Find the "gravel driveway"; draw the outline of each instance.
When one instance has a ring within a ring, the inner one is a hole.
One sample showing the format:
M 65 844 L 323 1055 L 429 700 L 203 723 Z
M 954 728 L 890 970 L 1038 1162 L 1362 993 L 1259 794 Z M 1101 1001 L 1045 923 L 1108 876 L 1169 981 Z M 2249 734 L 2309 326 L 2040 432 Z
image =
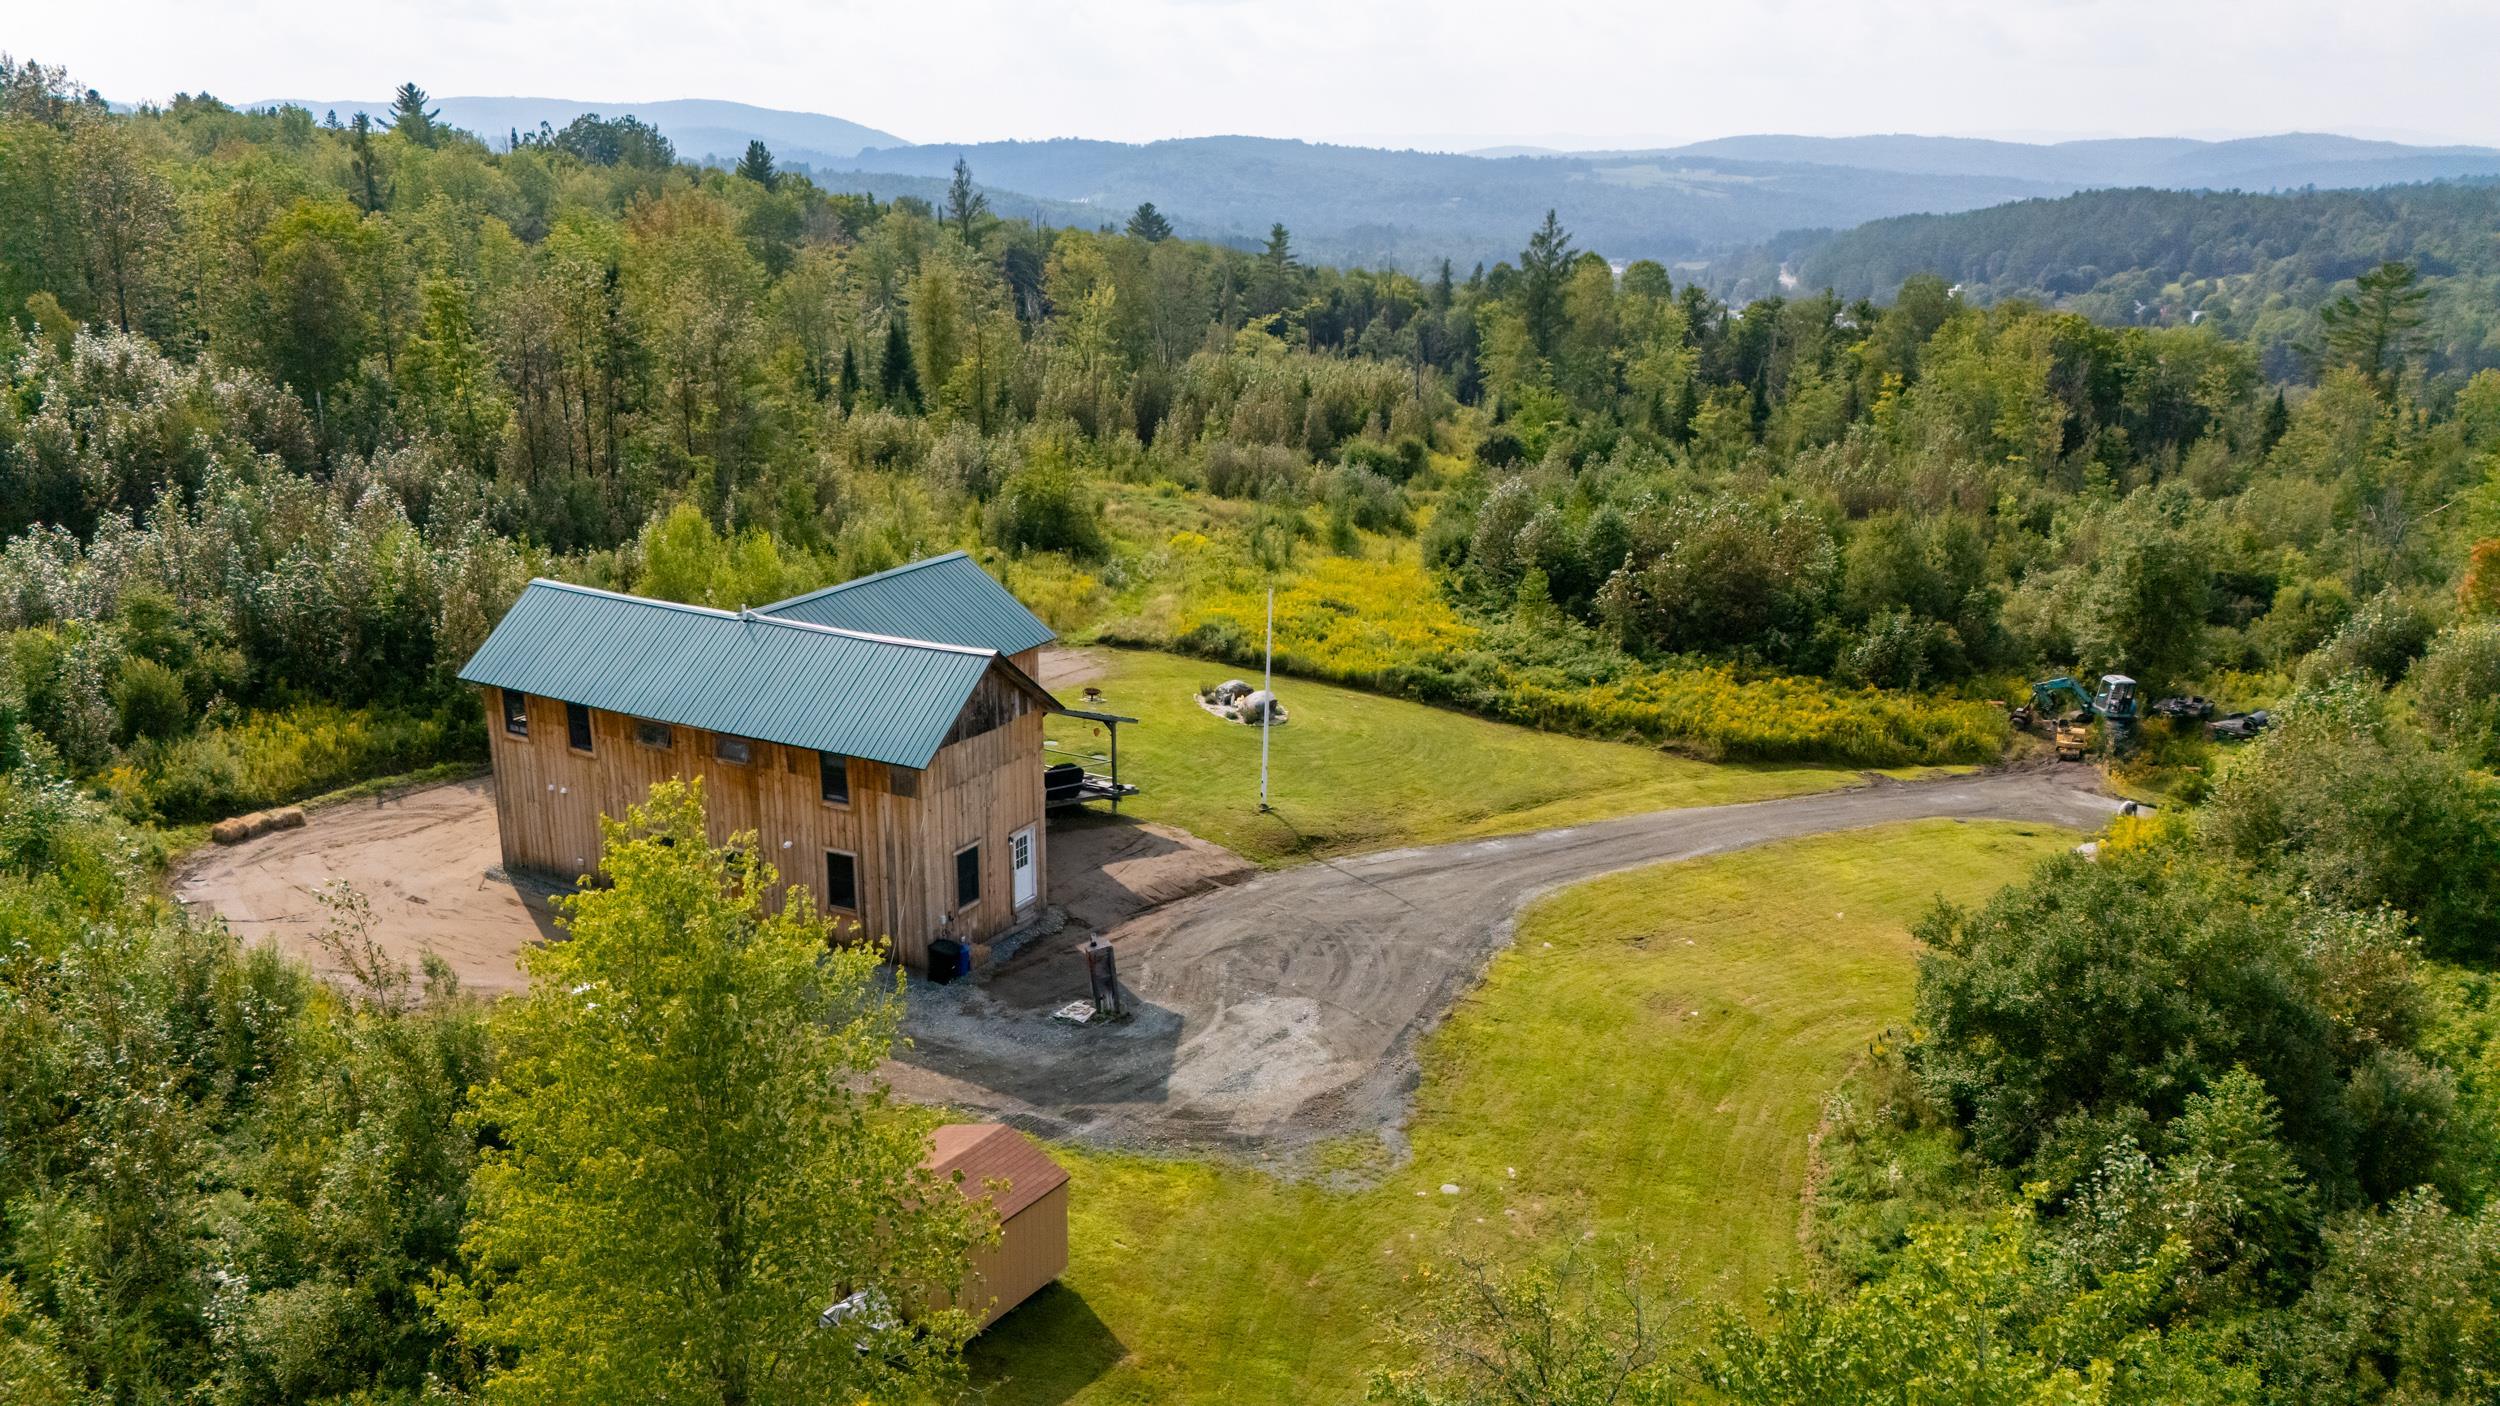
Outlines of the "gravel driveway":
M 1053 1021 L 1048 1013 L 1086 990 L 1075 927 L 1040 942 L 980 981 L 940 987 L 914 980 L 906 1030 L 912 1043 L 887 1069 L 899 1092 L 1005 1115 L 1043 1134 L 1148 1150 L 1217 1149 L 1283 1165 L 1326 1138 L 1369 1132 L 1395 1137 L 1417 1081 L 1416 1043 L 1477 978 L 1528 900 L 1550 888 L 1660 861 L 1687 859 L 1788 838 L 1928 818 L 2001 819 L 2095 830 L 2118 808 L 2083 767 L 1994 772 L 1913 783 L 1879 781 L 1854 789 L 1746 804 L 1670 811 L 1517 836 L 1396 850 L 1259 875 L 1243 885 L 1202 893 L 1127 919 L 1110 930 L 1133 1017 L 1125 1023 L 1077 1027 Z

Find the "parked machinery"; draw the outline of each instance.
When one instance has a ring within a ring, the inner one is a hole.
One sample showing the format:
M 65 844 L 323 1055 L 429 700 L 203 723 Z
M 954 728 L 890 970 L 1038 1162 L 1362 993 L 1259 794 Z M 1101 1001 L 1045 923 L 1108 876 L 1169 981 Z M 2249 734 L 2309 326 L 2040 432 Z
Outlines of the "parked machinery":
M 2141 711 L 2136 681 L 2127 675 L 2111 674 L 2101 676 L 2096 691 L 2089 691 L 2072 676 L 2060 676 L 2034 683 L 2032 713 L 2048 724 L 2060 759 L 2079 760 L 2086 754 L 2091 721 L 2101 719 L 2112 753 L 2124 753 L 2133 747 Z

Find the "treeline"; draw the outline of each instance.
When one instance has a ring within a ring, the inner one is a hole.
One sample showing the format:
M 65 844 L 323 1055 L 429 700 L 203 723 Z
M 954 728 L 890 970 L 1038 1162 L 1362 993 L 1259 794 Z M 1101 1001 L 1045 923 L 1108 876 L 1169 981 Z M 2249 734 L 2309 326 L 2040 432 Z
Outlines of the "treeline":
M 2208 324 L 2257 348 L 2268 375 L 2286 379 L 2310 369 L 2303 355 L 2319 336 L 2315 315 L 2361 275 L 2388 261 L 2413 264 L 2439 295 L 2423 351 L 2432 375 L 2465 375 L 2500 363 L 2500 341 L 2490 313 L 2500 276 L 2487 234 L 2500 214 L 2500 184 L 2471 180 L 2365 190 L 2260 194 L 2123 189 L 2012 203 L 1958 214 L 1897 216 L 1842 231 L 1790 235 L 1713 267 L 1713 288 L 1739 300 L 1776 292 L 1782 270 L 1807 288 L 1835 288 L 1843 297 L 1887 299 L 1915 274 L 1939 275 L 1976 303 L 2028 297 L 2116 325 Z

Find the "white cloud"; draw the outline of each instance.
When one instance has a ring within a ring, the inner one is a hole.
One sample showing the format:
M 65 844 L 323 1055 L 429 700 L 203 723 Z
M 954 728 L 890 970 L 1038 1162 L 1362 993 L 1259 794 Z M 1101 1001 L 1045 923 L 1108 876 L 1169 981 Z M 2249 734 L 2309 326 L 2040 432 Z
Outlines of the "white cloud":
M 281 0 L 125 0 L 118 5 L 26 4 L 0 40 L 21 56 L 62 63 L 118 100 L 205 90 L 227 97 L 379 95 L 411 77 L 437 94 L 545 95 L 604 101 L 706 96 L 833 113 L 923 141 L 1076 135 L 1131 139 L 1227 132 L 1322 138 L 1665 140 L 1759 131 L 2117 134 L 2356 130 L 2500 143 L 2500 106 L 2489 102 L 2489 55 L 2500 50 L 2500 8 L 2475 0 L 2274 0 L 1758 0 L 1750 4 L 1357 0 L 939 0 L 877 4 L 767 0 L 665 5 L 647 0 L 372 0 L 355 7 Z

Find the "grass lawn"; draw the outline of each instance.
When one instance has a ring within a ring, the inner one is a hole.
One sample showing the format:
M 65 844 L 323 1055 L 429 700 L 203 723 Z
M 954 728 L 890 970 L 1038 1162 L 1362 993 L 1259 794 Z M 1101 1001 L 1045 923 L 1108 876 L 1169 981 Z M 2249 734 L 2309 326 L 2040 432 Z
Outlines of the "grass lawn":
M 1278 689 L 1292 720 L 1271 736 L 1271 816 L 1258 813 L 1259 730 L 1215 718 L 1194 702 L 1196 688 L 1242 674 L 1230 666 L 1154 652 L 1096 649 L 1102 673 L 1056 687 L 1064 702 L 1141 719 L 1121 732 L 1121 776 L 1143 789 L 1123 810 L 1189 830 L 1268 865 L 1333 854 L 1570 824 L 1650 810 L 1757 800 L 1849 785 L 1862 774 L 1856 769 L 1804 764 L 1699 762 L 1647 748 L 1546 733 L 1352 689 L 1279 677 Z M 1048 736 L 1062 748 L 1096 754 L 1106 745 L 1099 724 L 1052 717 Z M 1103 689 L 1099 706 L 1080 700 L 1087 685 Z
M 1907 1017 L 1914 978 L 1910 925 L 1939 895 L 1972 903 L 2077 838 L 2046 826 L 1934 821 L 1797 841 L 1603 879 L 1553 895 L 1523 917 L 1518 938 L 1426 1047 L 1410 1162 L 1363 1190 L 1343 1191 L 1203 1162 L 1165 1161 L 1062 1149 L 1073 1173 L 1071 1269 L 972 1347 L 973 1370 L 994 1403 L 1359 1401 L 1381 1310 L 1398 1300 L 1402 1276 L 1453 1247 L 1524 1256 L 1585 1230 L 1638 1237 L 1676 1267 L 1694 1294 L 1749 1297 L 1794 1267 L 1807 1138 L 1826 1095 L 1880 1030 Z

